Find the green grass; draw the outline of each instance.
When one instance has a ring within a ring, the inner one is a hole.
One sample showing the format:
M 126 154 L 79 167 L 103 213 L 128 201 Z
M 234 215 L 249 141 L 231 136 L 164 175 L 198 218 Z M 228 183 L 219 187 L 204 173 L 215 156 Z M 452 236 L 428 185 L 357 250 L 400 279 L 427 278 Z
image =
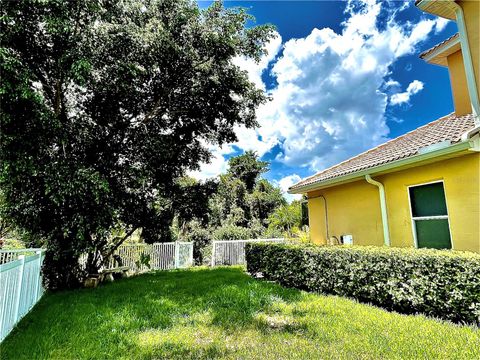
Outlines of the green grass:
M 436 358 L 480 359 L 480 332 L 477 328 L 457 325 L 423 317 L 401 315 L 339 297 L 311 294 L 251 278 L 240 268 L 218 268 L 214 270 L 200 268 L 194 270 L 152 273 L 122 280 L 93 289 L 85 289 L 46 295 L 0 346 L 0 359 L 151 359 L 197 359 L 201 358 L 252 359 L 428 359 Z

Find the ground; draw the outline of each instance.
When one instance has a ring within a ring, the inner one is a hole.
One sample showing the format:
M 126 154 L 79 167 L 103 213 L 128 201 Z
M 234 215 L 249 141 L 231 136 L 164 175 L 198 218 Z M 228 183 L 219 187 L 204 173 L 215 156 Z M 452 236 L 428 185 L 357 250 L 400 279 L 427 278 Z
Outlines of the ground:
M 306 293 L 295 289 L 286 289 L 273 283 L 252 279 L 240 267 L 211 269 L 201 268 L 190 270 L 151 273 L 114 282 L 97 288 L 47 294 L 0 346 L 0 359 L 42 359 L 46 358 L 67 359 L 178 359 L 222 358 L 231 359 L 401 359 L 443 358 L 480 359 L 480 329 L 473 327 L 456 325 L 421 316 L 401 315 L 343 298 Z

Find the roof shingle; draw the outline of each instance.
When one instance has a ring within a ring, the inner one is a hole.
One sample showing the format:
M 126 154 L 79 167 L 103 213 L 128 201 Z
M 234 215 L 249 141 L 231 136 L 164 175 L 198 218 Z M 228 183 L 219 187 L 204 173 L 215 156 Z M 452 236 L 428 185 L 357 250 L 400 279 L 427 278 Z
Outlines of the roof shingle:
M 417 155 L 422 148 L 442 142 L 447 141 L 453 144 L 461 141 L 461 136 L 467 131 L 475 127 L 474 115 L 470 114 L 458 117 L 453 114 L 450 114 L 407 133 L 340 163 L 320 172 L 315 175 L 302 180 L 290 188 L 292 190 L 297 190 L 305 186 L 311 185 L 374 167 Z

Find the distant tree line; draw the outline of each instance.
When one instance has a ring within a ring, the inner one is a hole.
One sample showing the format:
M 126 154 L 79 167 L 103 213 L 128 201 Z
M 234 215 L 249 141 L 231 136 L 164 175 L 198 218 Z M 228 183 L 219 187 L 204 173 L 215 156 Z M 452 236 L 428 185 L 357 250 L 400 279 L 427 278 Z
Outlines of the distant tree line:
M 260 176 L 268 170 L 268 163 L 260 160 L 254 152 L 248 151 L 241 155 L 229 159 L 227 172 L 204 182 L 199 182 L 191 178 L 183 178 L 179 180 L 179 195 L 171 208 L 173 221 L 171 228 L 171 236 L 175 239 L 179 239 L 195 242 L 194 253 L 197 263 L 204 262 L 203 248 L 213 240 L 230 240 L 269 237 L 294 236 L 294 233 L 299 231 L 302 225 L 302 211 L 300 202 L 296 201 L 288 205 L 280 189 Z

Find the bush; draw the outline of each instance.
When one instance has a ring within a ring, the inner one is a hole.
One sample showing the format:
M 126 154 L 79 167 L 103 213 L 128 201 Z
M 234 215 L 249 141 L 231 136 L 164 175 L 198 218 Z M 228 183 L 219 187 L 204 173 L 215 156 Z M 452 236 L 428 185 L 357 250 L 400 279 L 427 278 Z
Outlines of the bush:
M 239 240 L 248 239 L 252 238 L 252 231 L 247 228 L 234 225 L 224 225 L 214 230 L 213 235 L 214 240 Z
M 203 265 L 208 264 L 208 257 L 211 255 L 206 253 L 211 251 L 211 240 L 210 231 L 195 225 L 188 233 L 184 241 L 193 242 L 193 249 L 194 265 Z
M 247 269 L 251 274 L 261 273 L 267 279 L 277 281 L 285 286 L 349 297 L 406 314 L 421 313 L 457 322 L 480 323 L 480 254 L 424 249 L 381 248 L 377 247 L 315 246 L 251 243 L 246 246 Z

